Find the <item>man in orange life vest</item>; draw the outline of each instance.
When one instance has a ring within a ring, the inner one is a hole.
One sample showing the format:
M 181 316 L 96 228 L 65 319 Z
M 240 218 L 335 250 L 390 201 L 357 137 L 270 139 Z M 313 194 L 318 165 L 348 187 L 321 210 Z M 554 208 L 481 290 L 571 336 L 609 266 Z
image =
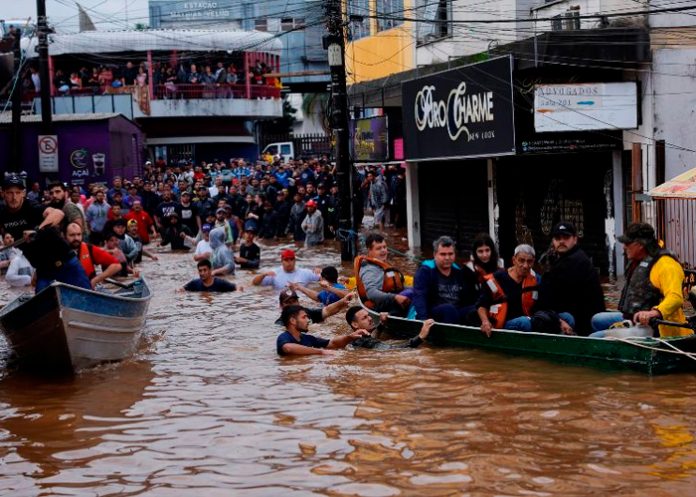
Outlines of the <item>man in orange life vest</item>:
M 71 223 L 67 225 L 65 235 L 66 240 L 70 246 L 77 254 L 80 262 L 85 270 L 93 288 L 108 278 L 117 275 L 121 270 L 121 265 L 117 259 L 107 252 L 99 247 L 83 242 L 83 234 L 81 226 L 76 223 Z M 101 265 L 102 270 L 98 275 L 96 272 L 96 266 Z
M 476 305 L 478 315 L 481 321 L 481 331 L 490 337 L 494 327 L 520 331 L 532 331 L 532 317 L 538 296 L 537 289 L 539 279 L 532 269 L 535 261 L 535 253 L 534 248 L 523 243 L 515 248 L 512 260 L 513 265 L 508 269 L 501 269 L 492 274 L 487 276 L 478 301 Z M 572 332 L 573 318 L 566 313 L 560 313 L 560 327 L 562 332 Z
M 359 256 L 355 258 L 354 269 L 358 293 L 362 301 L 368 308 L 381 312 L 387 312 L 392 315 L 405 316 L 411 303 L 410 297 L 400 294 L 404 289 L 404 276 L 399 270 L 391 266 L 387 261 L 388 252 L 387 243 L 382 235 L 378 233 L 370 233 L 366 238 L 367 256 Z

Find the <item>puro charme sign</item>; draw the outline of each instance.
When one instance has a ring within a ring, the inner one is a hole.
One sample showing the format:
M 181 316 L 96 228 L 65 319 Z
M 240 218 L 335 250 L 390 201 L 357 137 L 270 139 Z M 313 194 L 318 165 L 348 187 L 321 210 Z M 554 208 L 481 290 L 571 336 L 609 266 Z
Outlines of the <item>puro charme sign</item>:
M 514 116 L 512 96 L 512 62 L 509 56 L 432 75 L 402 83 L 406 160 L 424 160 L 509 154 L 514 153 Z

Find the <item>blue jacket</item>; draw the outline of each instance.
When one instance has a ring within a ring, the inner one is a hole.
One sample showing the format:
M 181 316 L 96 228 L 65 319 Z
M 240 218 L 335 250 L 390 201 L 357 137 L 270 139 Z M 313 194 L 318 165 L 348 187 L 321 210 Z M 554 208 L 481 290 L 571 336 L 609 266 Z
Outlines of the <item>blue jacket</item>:
M 441 291 L 445 290 L 440 287 L 440 274 L 435 265 L 434 260 L 425 260 L 416 273 L 414 280 L 414 289 L 413 304 L 416 310 L 416 318 L 420 320 L 427 319 L 432 316 L 432 309 L 440 304 L 451 303 L 443 300 Z M 459 308 L 475 304 L 478 297 L 476 286 L 477 281 L 475 273 L 466 267 L 463 268 L 454 263 L 452 270 L 450 282 L 458 288 L 454 289 L 458 297 L 455 306 Z

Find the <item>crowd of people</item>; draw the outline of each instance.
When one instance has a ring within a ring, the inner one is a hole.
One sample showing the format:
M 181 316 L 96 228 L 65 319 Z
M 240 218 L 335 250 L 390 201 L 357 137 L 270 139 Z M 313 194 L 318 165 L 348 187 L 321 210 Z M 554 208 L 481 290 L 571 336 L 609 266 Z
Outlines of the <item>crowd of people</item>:
M 260 60 L 256 60 L 246 73 L 238 60 L 204 59 L 193 61 L 182 61 L 174 65 L 166 61 L 157 61 L 152 64 L 152 82 L 155 87 L 164 89 L 160 93 L 166 96 L 176 92 L 179 85 L 186 85 L 190 89 L 198 86 L 202 88 L 212 88 L 229 91 L 216 91 L 215 96 L 232 96 L 230 85 L 245 85 L 248 77 L 250 84 L 278 86 L 280 81 L 271 75 L 272 71 L 271 67 Z M 122 88 L 141 88 L 149 85 L 149 74 L 147 61 L 134 62 L 129 60 L 122 64 L 82 65 L 58 65 L 55 70 L 52 81 L 55 91 L 61 94 L 102 94 L 115 92 Z M 40 92 L 41 84 L 37 66 L 31 65 L 22 73 L 22 85 L 24 93 L 28 95 Z
M 252 165 L 241 159 L 195 165 L 189 162 L 168 165 L 161 159 L 146 163 L 142 175 L 127 179 L 115 177 L 110 185 L 68 186 L 55 181 L 45 190 L 36 182 L 27 190 L 23 179 L 13 174 L 4 178 L 0 219 L 4 247 L 0 252 L 0 267 L 20 285 L 33 281 L 38 292 L 54 279 L 86 288 L 96 288 L 108 278 L 138 274 L 137 264 L 145 257 L 158 259 L 152 245 L 191 253 L 199 276 L 182 287 L 183 291 L 234 291 L 242 288 L 226 279 L 240 268 L 255 271 L 250 284 L 273 287 L 280 297 L 282 333 L 277 339 L 278 354 L 322 354 L 349 344 L 376 349 L 416 347 L 426 339 L 434 322 L 476 326 L 490 338 L 498 329 L 599 337 L 619 336 L 623 333 L 670 336 L 692 334 L 683 311 L 683 271 L 675 256 L 660 246 L 652 227 L 644 223 L 632 224 L 618 240 L 624 244 L 629 264 L 618 311 L 606 312 L 603 290 L 591 261 L 581 248 L 574 224 L 562 221 L 553 227 L 551 247 L 539 257 L 531 245 L 517 245 L 507 267 L 500 258 L 493 238 L 482 233 L 472 241 L 470 258 L 457 262 L 457 247 L 452 238 L 443 235 L 433 243 L 433 258 L 422 262 L 409 288 L 402 272 L 389 261 L 388 241 L 382 232 L 384 224 L 401 222 L 405 203 L 403 170 L 391 167 L 358 171 L 353 208 L 361 220 L 366 206 L 374 215 L 374 229 L 365 239 L 366 254 L 354 259 L 355 293 L 345 285 L 334 266 L 312 269 L 297 267 L 295 250 L 282 250 L 279 267 L 261 268 L 261 249 L 255 240 L 285 240 L 311 247 L 337 237 L 340 200 L 333 166 L 325 159 L 283 161 L 266 156 Z M 379 313 L 384 323 L 393 315 L 424 321 L 420 335 L 407 343 L 389 344 L 375 339 L 380 327 L 371 325 L 370 313 L 351 303 L 356 292 L 365 307 Z M 318 323 L 344 309 L 351 334 L 326 340 L 307 334 L 309 322 Z M 300 306 L 300 294 L 321 306 L 313 308 Z

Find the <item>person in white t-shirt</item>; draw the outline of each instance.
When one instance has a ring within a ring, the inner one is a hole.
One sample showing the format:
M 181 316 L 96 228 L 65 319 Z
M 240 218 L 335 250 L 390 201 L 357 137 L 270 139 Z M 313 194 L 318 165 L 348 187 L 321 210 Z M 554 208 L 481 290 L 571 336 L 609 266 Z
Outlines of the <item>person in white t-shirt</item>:
M 212 226 L 206 223 L 201 228 L 201 240 L 197 242 L 195 250 L 193 257 L 196 262 L 206 259 L 211 260 L 213 251 L 209 241 L 209 236 Z
M 289 248 L 281 252 L 281 266 L 270 271 L 263 272 L 255 276 L 251 283 L 254 285 L 273 286 L 275 290 L 279 291 L 287 287 L 289 283 L 299 283 L 303 285 L 319 281 L 320 278 L 319 269 L 313 270 L 296 267 L 296 259 L 295 252 Z

